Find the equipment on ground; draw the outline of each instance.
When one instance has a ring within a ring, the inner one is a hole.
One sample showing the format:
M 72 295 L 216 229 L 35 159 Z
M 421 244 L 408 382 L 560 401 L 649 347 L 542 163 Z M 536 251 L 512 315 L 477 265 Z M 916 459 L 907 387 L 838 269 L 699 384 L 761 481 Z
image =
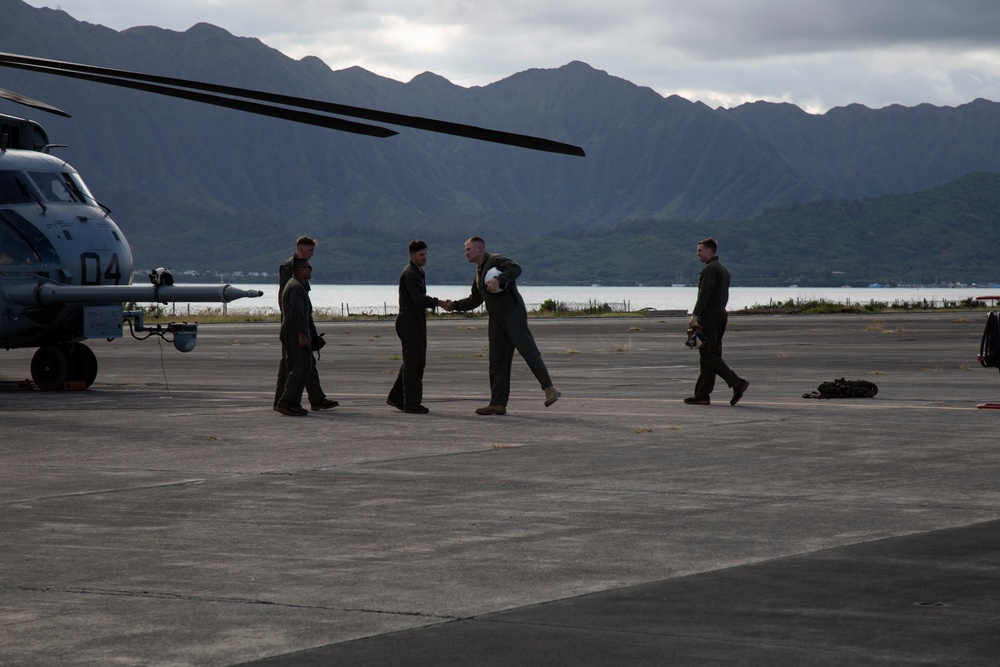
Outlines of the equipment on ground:
M 803 398 L 831 399 L 836 398 L 873 398 L 878 392 L 878 387 L 874 383 L 863 380 L 848 380 L 842 378 L 821 383 L 815 392 L 803 394 Z

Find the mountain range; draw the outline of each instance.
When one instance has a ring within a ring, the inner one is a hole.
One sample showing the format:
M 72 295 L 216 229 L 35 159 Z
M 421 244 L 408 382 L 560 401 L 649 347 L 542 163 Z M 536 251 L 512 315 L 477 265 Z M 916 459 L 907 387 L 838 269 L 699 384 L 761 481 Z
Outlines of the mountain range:
M 70 145 L 58 153 L 75 166 L 122 227 L 132 244 L 138 269 L 160 265 L 209 272 L 270 271 L 290 254 L 295 236 L 305 233 L 319 238 L 316 279 L 325 282 L 395 282 L 409 238 L 424 237 L 433 248 L 429 273 L 433 282 L 465 281 L 471 274 L 460 251 L 465 238 L 476 234 L 525 265 L 525 280 L 554 283 L 607 282 L 656 284 L 691 281 L 697 274 L 693 244 L 714 233 L 736 281 L 745 284 L 840 284 L 843 274 L 860 283 L 924 276 L 963 282 L 995 280 L 999 273 L 987 249 L 994 244 L 997 186 L 992 174 L 1000 173 L 1000 104 L 980 99 L 958 107 L 895 106 L 874 110 L 856 104 L 813 115 L 793 105 L 757 102 L 725 110 L 658 93 L 580 62 L 521 72 L 487 86 L 464 88 L 428 72 L 402 84 L 356 67 L 334 72 L 316 57 L 294 60 L 258 41 L 203 23 L 181 32 L 147 26 L 118 31 L 76 20 L 61 10 L 31 7 L 20 0 L 0 0 L 0 50 L 264 90 L 547 137 L 586 148 L 587 158 L 555 155 L 401 128 L 398 137 L 372 139 L 109 86 L 5 69 L 0 70 L 0 86 L 53 104 L 74 114 L 72 119 L 50 117 L 0 101 L 0 112 L 31 117 L 44 124 L 52 141 Z M 920 242 L 903 257 L 891 243 L 918 217 Z M 987 251 L 980 261 L 955 245 L 970 238 L 969 225 L 976 227 L 973 243 Z

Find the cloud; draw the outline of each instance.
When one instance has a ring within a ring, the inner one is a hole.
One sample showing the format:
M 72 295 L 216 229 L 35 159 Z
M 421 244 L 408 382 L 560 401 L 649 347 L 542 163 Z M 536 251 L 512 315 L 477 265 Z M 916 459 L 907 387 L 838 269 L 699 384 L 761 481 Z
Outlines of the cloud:
M 532 67 L 556 67 L 577 59 L 665 95 L 677 94 L 715 106 L 760 99 L 792 102 L 815 112 L 855 102 L 875 107 L 926 102 L 955 105 L 980 97 L 1000 99 L 997 82 L 1000 71 L 1000 4 L 992 0 L 700 0 L 508 0 L 491 2 L 480 0 L 170 0 L 62 0 L 61 7 L 78 19 L 122 29 L 132 25 L 155 25 L 181 31 L 198 22 L 210 22 L 240 36 L 254 37 L 294 58 L 317 55 L 335 69 L 358 66 L 404 82 L 423 71 L 433 71 L 462 86 L 484 85 Z
M 849 0 L 838 2 L 827 0 L 757 0 L 751 4 L 730 0 L 704 0 L 689 8 L 682 7 L 683 3 L 672 0 L 664 4 L 660 19 L 673 16 L 675 20 L 655 20 L 654 25 L 661 30 L 661 38 L 681 47 L 685 51 L 707 59 L 756 58 L 779 55 L 796 55 L 890 48 L 908 45 L 960 47 L 995 46 L 1000 29 L 1000 5 L 984 1 L 954 3 L 937 0 Z

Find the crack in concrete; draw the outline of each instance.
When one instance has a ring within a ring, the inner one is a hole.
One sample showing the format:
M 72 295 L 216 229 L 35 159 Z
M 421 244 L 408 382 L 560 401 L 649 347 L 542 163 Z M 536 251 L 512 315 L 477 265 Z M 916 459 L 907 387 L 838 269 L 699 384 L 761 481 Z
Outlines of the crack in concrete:
M 69 588 L 7 585 L 0 586 L 0 590 L 7 590 L 38 593 L 63 593 L 67 594 L 173 600 L 188 602 L 200 602 L 229 604 L 273 606 L 282 608 L 333 611 L 427 618 L 445 621 L 460 620 L 465 617 L 447 615 L 431 614 L 425 612 L 376 609 L 357 607 L 333 607 L 321 605 L 298 604 L 248 598 L 239 598 L 215 596 L 201 596 L 177 593 L 150 591 L 138 591 L 106 589 Z

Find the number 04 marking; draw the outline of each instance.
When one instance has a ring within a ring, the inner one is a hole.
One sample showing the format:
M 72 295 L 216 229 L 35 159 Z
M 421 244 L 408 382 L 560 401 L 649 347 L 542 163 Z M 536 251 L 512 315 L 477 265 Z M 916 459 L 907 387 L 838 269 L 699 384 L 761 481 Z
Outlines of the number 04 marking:
M 101 259 L 97 253 L 87 252 L 81 254 L 81 285 L 102 285 Z M 103 283 L 119 285 L 121 281 L 121 273 L 120 262 L 117 253 L 114 253 L 103 273 Z

